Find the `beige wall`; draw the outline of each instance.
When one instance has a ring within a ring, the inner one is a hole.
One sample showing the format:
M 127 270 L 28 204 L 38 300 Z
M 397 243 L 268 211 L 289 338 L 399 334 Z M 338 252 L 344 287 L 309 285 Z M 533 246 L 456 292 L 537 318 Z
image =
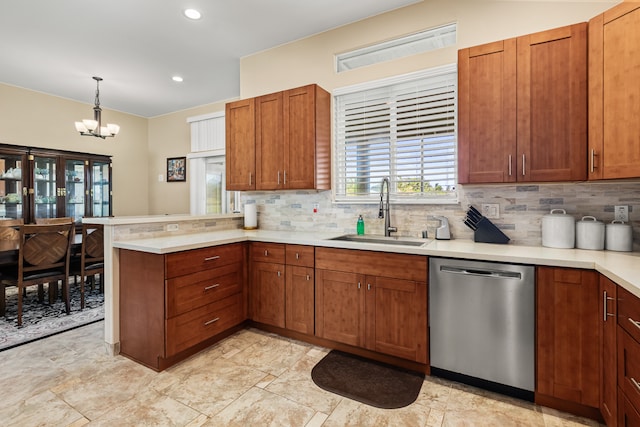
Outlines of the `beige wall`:
M 416 4 L 253 55 L 241 59 L 241 97 L 246 98 L 315 82 L 330 91 L 336 88 L 406 73 L 444 64 L 456 63 L 457 49 L 585 21 L 611 7 L 619 1 L 584 2 L 576 1 L 555 2 L 549 1 L 429 0 Z M 345 72 L 338 74 L 334 71 L 334 58 L 335 54 L 452 22 L 457 22 L 458 42 L 456 46 Z
M 166 159 L 170 157 L 179 157 L 186 156 L 190 151 L 191 146 L 190 133 L 190 126 L 187 122 L 187 118 L 216 112 L 224 111 L 226 100 L 153 118 L 149 120 L 149 153 L 148 160 L 149 168 L 148 172 L 149 214 L 176 214 L 189 213 L 190 206 L 189 193 L 189 178 L 187 169 L 187 182 L 166 182 Z M 163 181 L 159 181 L 159 174 L 163 174 Z
M 92 105 L 78 102 L 12 86 L 0 84 L 0 143 L 35 147 L 50 148 L 81 152 L 110 155 L 113 159 L 113 213 L 118 216 L 148 214 L 147 181 L 147 119 L 110 110 L 103 109 L 103 120 L 119 124 L 122 129 L 117 137 L 104 140 L 98 138 L 82 136 L 75 130 L 74 122 L 83 119 L 93 118 Z

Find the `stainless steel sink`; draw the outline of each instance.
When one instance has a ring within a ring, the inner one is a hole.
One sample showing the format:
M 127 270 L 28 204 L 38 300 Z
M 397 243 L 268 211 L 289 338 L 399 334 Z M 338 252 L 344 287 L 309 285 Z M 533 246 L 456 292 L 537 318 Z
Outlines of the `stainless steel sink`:
M 329 240 L 333 240 L 375 244 L 397 245 L 412 246 L 421 246 L 431 242 L 431 239 L 423 239 L 398 236 L 392 236 L 390 237 L 374 235 L 359 235 L 350 234 L 346 235 L 342 235 Z

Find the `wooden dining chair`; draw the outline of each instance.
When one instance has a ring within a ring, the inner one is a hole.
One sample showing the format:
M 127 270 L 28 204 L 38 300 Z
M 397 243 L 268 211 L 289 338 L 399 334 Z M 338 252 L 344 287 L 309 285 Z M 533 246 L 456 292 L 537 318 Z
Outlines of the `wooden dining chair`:
M 18 243 L 20 236 L 20 228 L 24 223 L 24 219 L 9 219 L 7 220 L 0 220 L 0 246 L 4 253 L 10 253 L 11 255 L 7 256 L 7 259 L 2 258 L 2 266 L 0 266 L 0 278 L 10 276 L 17 274 L 17 259 L 15 259 L 14 250 L 18 248 Z M 4 284 L 0 281 L 0 317 L 5 315 L 6 307 L 6 292 Z
M 100 275 L 100 290 L 104 291 L 103 283 L 104 267 L 104 229 L 102 224 L 90 224 L 82 223 L 82 240 L 80 257 L 72 262 L 71 267 L 71 275 L 80 277 L 81 310 L 85 308 L 85 280 L 88 278 L 93 288 L 96 275 Z
M 72 223 L 74 222 L 72 217 L 61 217 L 57 218 L 37 218 L 35 219 L 35 223 L 39 225 L 52 224 L 65 224 Z
M 70 251 L 74 236 L 74 227 L 72 223 L 66 224 L 34 225 L 24 225 L 20 227 L 18 264 L 17 275 L 10 277 L 0 277 L 1 286 L 18 286 L 18 297 L 17 318 L 18 326 L 22 326 L 22 311 L 23 299 L 22 290 L 29 286 L 50 283 L 50 293 L 52 284 L 62 280 L 63 284 L 62 290 L 66 313 L 70 315 L 69 275 Z

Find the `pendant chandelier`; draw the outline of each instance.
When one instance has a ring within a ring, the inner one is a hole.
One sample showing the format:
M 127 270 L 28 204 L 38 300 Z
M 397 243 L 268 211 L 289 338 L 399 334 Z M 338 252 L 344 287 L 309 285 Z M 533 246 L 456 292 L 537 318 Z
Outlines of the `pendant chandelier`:
M 99 96 L 99 82 L 103 80 L 101 77 L 93 77 L 97 86 L 96 91 L 94 111 L 94 120 L 87 119 L 80 121 L 76 121 L 75 124 L 76 129 L 81 135 L 98 137 L 104 139 L 108 137 L 113 137 L 118 134 L 120 127 L 115 124 L 107 124 L 106 126 L 102 126 L 101 119 L 101 112 Z

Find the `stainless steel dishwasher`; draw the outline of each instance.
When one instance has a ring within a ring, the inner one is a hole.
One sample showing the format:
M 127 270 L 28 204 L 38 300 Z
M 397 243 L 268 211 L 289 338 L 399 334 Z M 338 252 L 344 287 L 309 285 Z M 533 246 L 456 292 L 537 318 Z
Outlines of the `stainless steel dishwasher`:
M 432 374 L 483 387 L 532 401 L 535 381 L 535 275 L 533 266 L 439 258 L 430 258 L 429 271 L 429 297 L 430 361 Z

